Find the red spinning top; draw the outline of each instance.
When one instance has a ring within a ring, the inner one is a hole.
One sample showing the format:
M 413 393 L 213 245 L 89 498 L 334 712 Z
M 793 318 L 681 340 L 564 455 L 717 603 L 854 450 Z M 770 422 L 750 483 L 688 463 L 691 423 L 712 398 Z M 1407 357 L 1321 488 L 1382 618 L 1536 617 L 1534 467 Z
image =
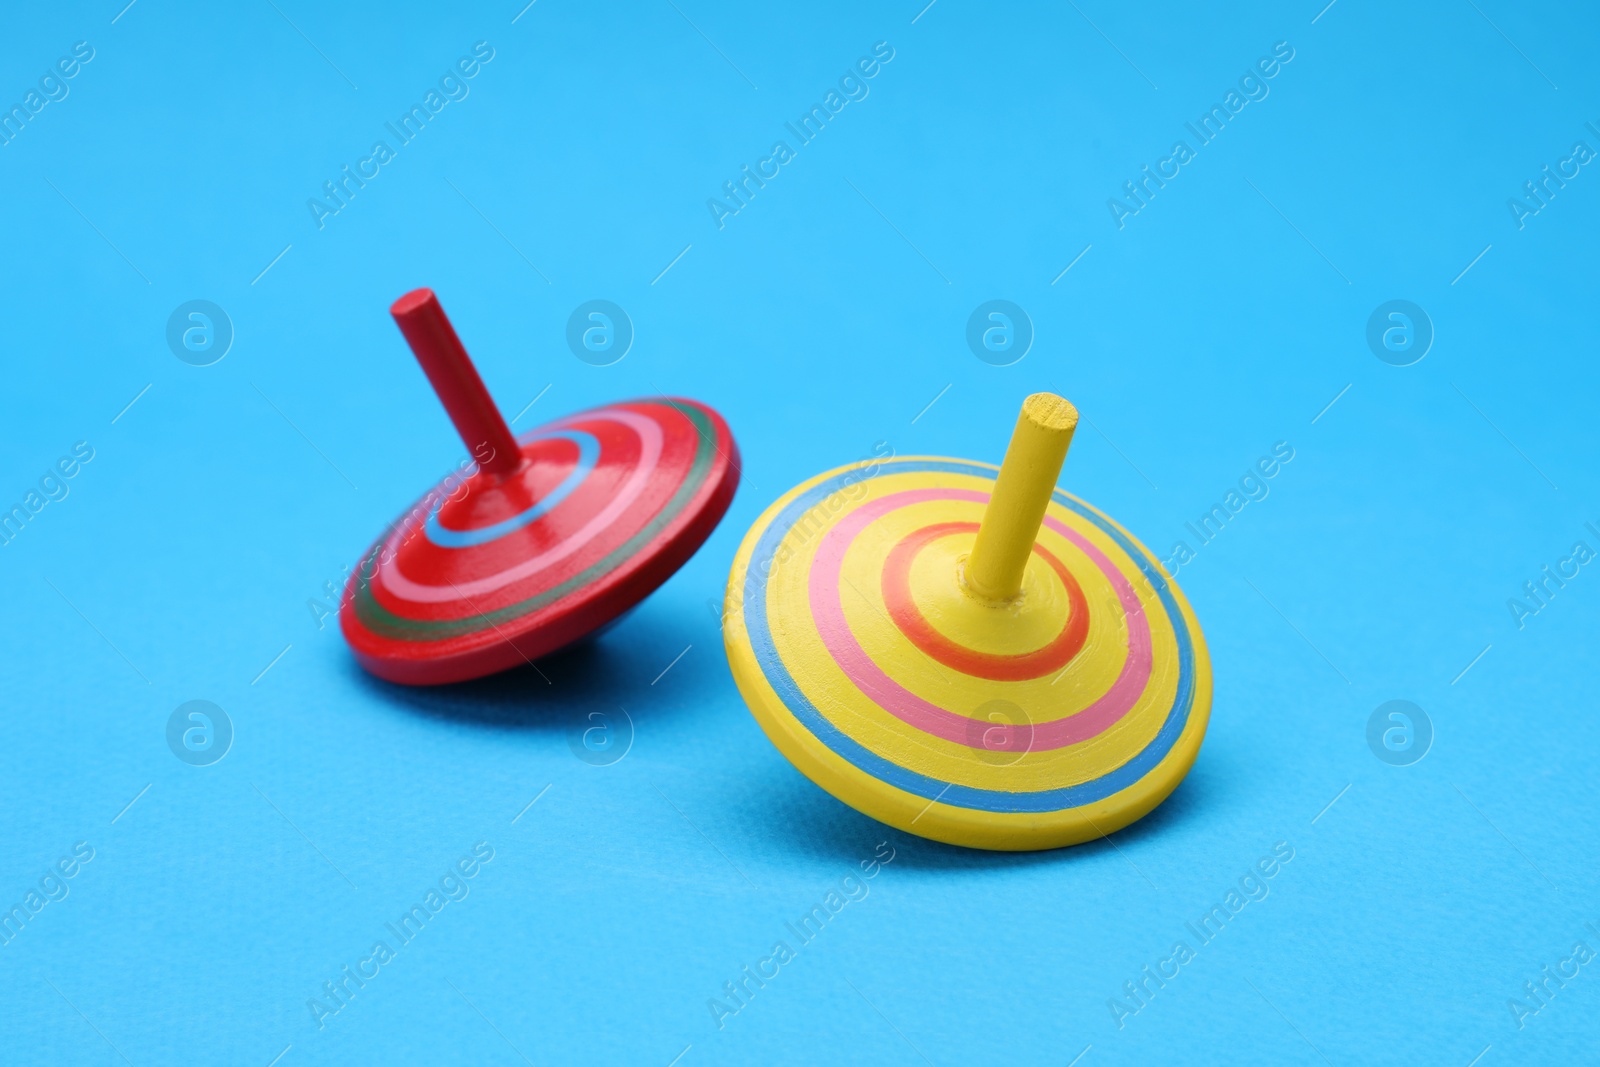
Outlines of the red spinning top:
M 499 413 L 432 290 L 420 287 L 395 301 L 390 310 L 477 465 L 464 475 L 445 478 L 391 525 L 366 553 L 344 590 L 340 616 L 343 633 L 361 665 L 379 677 L 405 684 L 438 684 L 478 677 L 537 659 L 583 637 L 626 612 L 671 576 L 704 542 L 730 505 L 739 477 L 738 451 L 724 419 L 711 408 L 689 400 L 654 396 L 579 412 L 514 437 Z

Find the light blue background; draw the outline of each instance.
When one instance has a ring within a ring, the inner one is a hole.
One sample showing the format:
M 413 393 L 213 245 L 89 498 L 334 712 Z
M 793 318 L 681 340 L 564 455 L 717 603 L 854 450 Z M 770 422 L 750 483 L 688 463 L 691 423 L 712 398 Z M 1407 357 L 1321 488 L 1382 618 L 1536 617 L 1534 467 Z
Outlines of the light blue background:
M 78 440 L 94 458 L 0 555 L 5 774 L 0 777 L 0 903 L 13 904 L 78 840 L 97 855 L 0 954 L 0 1058 L 9 1063 L 645 1063 L 1154 1063 L 1548 1063 L 1587 1055 L 1600 1033 L 1600 964 L 1590 964 L 1520 1031 L 1506 1002 L 1582 939 L 1597 950 L 1595 650 L 1600 574 L 1591 564 L 1519 631 L 1505 602 L 1599 522 L 1593 316 L 1600 174 L 1590 165 L 1519 231 L 1505 202 L 1600 122 L 1592 12 L 1503 2 L 1166 5 L 831 4 L 785 13 L 698 0 L 630 4 L 314 5 L 297 0 L 210 5 L 141 0 L 12 11 L 0 40 L 0 101 L 14 102 L 78 39 L 97 55 L 0 155 L 6 388 L 0 396 L 0 504 L 9 508 Z M 1066 393 L 1086 415 L 1062 479 L 1160 554 L 1278 440 L 1296 457 L 1178 577 L 1205 628 L 1217 679 L 1211 729 L 1192 775 L 1158 813 L 1107 842 L 1039 855 L 993 855 L 939 846 L 879 826 L 812 787 L 764 739 L 731 684 L 713 611 L 739 538 L 764 506 L 798 480 L 874 449 L 998 460 L 1020 398 L 1043 387 Z M 463 451 L 385 310 L 416 284 L 435 287 L 508 416 L 545 391 L 517 428 L 605 400 L 660 391 L 702 398 L 726 414 L 747 461 L 726 522 L 680 574 L 598 642 L 530 670 L 448 690 L 406 691 L 369 680 L 306 604 Z M 896 55 L 831 125 L 719 232 L 704 204 L 880 40 Z M 305 1004 L 478 841 L 496 858 L 322 1031 Z M 305 204 L 480 39 L 496 58 L 320 232 Z M 1296 58 L 1120 232 L 1105 203 L 1280 40 Z M 1213 943 L 1119 1031 L 1106 1005 L 1279 840 L 1296 856 Z M 706 1004 L 884 840 L 896 859 L 721 1030 Z M 1415 700 L 1434 721 L 1434 749 L 1411 768 L 1381 764 L 1364 742 L 1368 714 L 1389 699 Z M 596 297 L 627 308 L 638 336 L 624 361 L 597 369 L 565 348 L 567 314 Z M 1038 335 L 1025 360 L 996 369 L 965 347 L 967 314 L 997 297 L 1025 307 Z M 227 308 L 238 336 L 224 360 L 196 369 L 166 349 L 168 313 L 196 297 Z M 1420 364 L 1395 369 L 1366 348 L 1367 315 L 1394 297 L 1425 307 L 1438 336 Z M 165 747 L 167 716 L 190 698 L 226 708 L 237 736 L 222 762 L 196 769 Z M 595 768 L 568 747 L 587 713 L 622 707 L 637 729 L 625 759 Z

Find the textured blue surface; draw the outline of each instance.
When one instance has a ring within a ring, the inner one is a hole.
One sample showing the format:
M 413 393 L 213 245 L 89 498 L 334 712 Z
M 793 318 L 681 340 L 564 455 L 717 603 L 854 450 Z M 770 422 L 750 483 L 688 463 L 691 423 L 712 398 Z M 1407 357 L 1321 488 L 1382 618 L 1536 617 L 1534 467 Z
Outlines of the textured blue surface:
M 644 1063 L 1263 1063 L 1535 1064 L 1589 1059 L 1600 1029 L 1596 678 L 1600 593 L 1593 253 L 1600 212 L 1594 11 L 1507 3 L 1164 5 L 835 4 L 787 12 L 694 0 L 618 5 L 189 4 L 116 0 L 9 11 L 0 41 L 0 105 L 19 104 L 0 146 L 6 387 L 0 394 L 0 517 L 22 506 L 0 549 L 6 775 L 0 776 L 0 908 L 23 907 L 0 949 L 0 1062 L 25 1064 Z M 764 506 L 805 476 L 888 449 L 997 461 L 1022 395 L 1045 387 L 1069 395 L 1085 416 L 1062 482 L 1178 566 L 1216 667 L 1213 722 L 1193 773 L 1164 807 L 1111 841 L 1046 854 L 989 856 L 885 830 L 812 787 L 768 743 L 740 702 L 722 656 L 716 608 L 738 539 Z M 351 662 L 326 601 L 364 545 L 464 455 L 385 309 L 418 284 L 433 285 L 516 430 L 614 398 L 668 391 L 715 404 L 737 434 L 747 468 L 728 520 L 678 576 L 597 641 L 528 670 L 445 690 L 405 690 L 368 679 Z M 224 308 L 234 334 L 224 358 L 169 348 L 169 316 L 192 299 Z M 626 309 L 632 349 L 575 355 L 568 317 L 597 298 Z M 167 720 L 188 700 L 214 701 L 234 728 L 223 759 L 187 751 Z M 994 299 L 1025 310 L 1032 348 L 973 352 L 968 317 Z M 1407 724 L 1368 718 L 1389 700 L 1412 700 L 1432 722 L 1428 754 L 1397 767 Z M 1386 311 L 1369 346 L 1369 317 L 1394 299 L 1423 308 L 1433 337 L 1421 361 Z M 356 991 L 337 1012 L 307 1006 L 337 979 Z M 417 904 L 429 918 L 408 942 L 391 930 Z M 308 207 L 337 178 L 353 196 Z

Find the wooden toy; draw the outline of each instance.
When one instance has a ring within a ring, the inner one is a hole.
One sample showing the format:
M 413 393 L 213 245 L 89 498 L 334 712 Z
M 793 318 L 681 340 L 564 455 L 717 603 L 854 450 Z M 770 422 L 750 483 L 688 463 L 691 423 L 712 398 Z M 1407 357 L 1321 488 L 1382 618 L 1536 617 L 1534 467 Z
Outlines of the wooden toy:
M 724 419 L 709 407 L 689 400 L 655 396 L 582 411 L 513 437 L 431 289 L 421 288 L 400 297 L 390 310 L 475 461 L 463 474 L 447 477 L 390 526 L 365 554 L 344 590 L 340 618 L 345 637 L 362 667 L 389 681 L 422 685 L 464 680 L 532 661 L 593 632 L 626 612 L 671 576 L 705 541 L 731 503 L 739 477 L 738 451 Z
M 997 850 L 1045 849 L 1103 837 L 1150 812 L 1178 785 L 1197 755 L 1209 717 L 1212 683 L 1207 647 L 1188 603 L 1153 555 L 1111 519 L 1055 485 L 1077 422 L 1077 411 L 1061 397 L 1043 393 L 1026 398 L 1002 466 L 937 457 L 904 457 L 853 464 L 816 476 L 779 499 L 755 522 L 734 559 L 726 600 L 725 644 L 740 691 L 769 738 L 806 776 L 852 807 L 904 831 L 951 843 Z

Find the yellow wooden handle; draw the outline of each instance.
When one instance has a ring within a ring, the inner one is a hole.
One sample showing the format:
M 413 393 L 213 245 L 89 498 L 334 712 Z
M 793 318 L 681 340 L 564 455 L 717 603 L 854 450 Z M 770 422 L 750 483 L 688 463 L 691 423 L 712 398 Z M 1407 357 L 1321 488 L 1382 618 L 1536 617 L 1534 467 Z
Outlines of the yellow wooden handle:
M 1077 425 L 1079 413 L 1070 402 L 1052 393 L 1035 393 L 1025 399 L 990 499 L 964 572 L 966 587 L 980 598 L 996 601 L 1008 601 L 1020 592 L 1023 574 Z

